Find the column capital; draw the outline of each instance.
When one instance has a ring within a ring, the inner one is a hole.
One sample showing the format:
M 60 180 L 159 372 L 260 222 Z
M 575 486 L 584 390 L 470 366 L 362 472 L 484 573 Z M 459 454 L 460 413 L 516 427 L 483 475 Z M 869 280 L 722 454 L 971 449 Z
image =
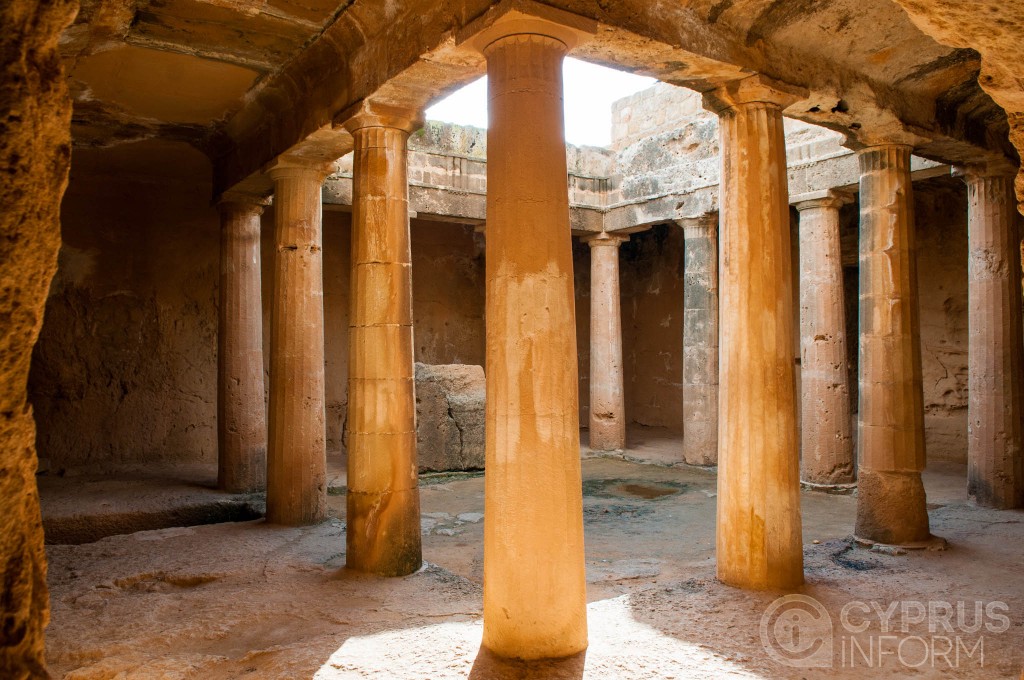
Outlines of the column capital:
M 629 234 L 623 234 L 603 232 L 585 235 L 580 237 L 580 241 L 587 244 L 591 247 L 602 246 L 612 246 L 616 247 L 629 240 Z
M 790 196 L 790 203 L 799 211 L 818 208 L 831 208 L 838 209 L 842 206 L 851 203 L 855 200 L 853 193 L 835 189 L 827 189 L 821 191 L 811 192 Z
M 729 110 L 746 104 L 757 103 L 771 104 L 783 109 L 808 96 L 808 89 L 770 79 L 760 73 L 743 78 L 726 82 L 713 89 L 703 93 L 703 105 L 705 109 L 720 115 Z
M 283 154 L 264 166 L 263 171 L 273 180 L 294 177 L 317 177 L 321 183 L 330 175 L 338 171 L 339 167 L 337 161 L 325 161 L 321 159 L 311 159 L 287 154 Z
M 951 168 L 951 175 L 962 179 L 968 183 L 991 178 L 1003 178 L 1012 179 L 1016 177 L 1019 168 L 1007 160 L 1000 158 L 982 162 L 960 165 L 956 165 Z
M 461 30 L 456 39 L 457 44 L 467 43 L 482 54 L 497 41 L 514 35 L 533 35 L 546 37 L 564 44 L 567 51 L 584 42 L 597 33 L 598 27 L 597 21 L 531 0 L 503 0 Z
M 334 120 L 335 127 L 343 127 L 353 134 L 360 129 L 371 127 L 381 127 L 398 129 L 410 134 L 423 126 L 424 122 L 422 112 L 413 109 L 376 103 L 367 100 L 363 100 L 346 109 L 336 116 Z
M 272 203 L 271 197 L 266 197 L 235 191 L 225 191 L 215 202 L 215 206 L 222 212 L 226 212 L 230 210 L 239 210 L 247 212 L 253 212 L 257 214 L 262 214 L 265 207 Z
M 716 211 L 711 211 L 698 216 L 678 218 L 673 221 L 685 231 L 702 231 L 706 230 L 717 229 L 719 225 L 719 213 Z

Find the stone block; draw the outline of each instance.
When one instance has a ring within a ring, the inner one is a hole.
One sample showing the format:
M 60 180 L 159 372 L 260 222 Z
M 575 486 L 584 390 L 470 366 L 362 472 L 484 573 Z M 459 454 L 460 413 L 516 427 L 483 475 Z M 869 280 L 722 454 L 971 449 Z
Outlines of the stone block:
M 479 469 L 484 468 L 485 379 L 482 367 L 477 365 L 429 365 L 417 363 L 415 367 L 417 422 L 417 445 L 419 468 L 420 472 Z

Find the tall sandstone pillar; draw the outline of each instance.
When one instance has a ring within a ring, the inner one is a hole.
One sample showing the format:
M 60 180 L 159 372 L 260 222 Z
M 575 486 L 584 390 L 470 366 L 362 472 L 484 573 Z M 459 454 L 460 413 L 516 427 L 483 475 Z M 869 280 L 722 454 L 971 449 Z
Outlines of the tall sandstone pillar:
M 326 477 L 324 351 L 321 187 L 334 166 L 305 160 L 280 158 L 266 170 L 274 182 L 275 260 L 271 329 L 267 472 L 267 521 L 278 524 L 299 525 L 318 523 L 326 518 Z
M 1018 219 L 1013 188 L 1015 168 L 993 165 L 968 167 L 960 171 L 968 186 L 969 282 L 968 437 L 968 491 L 979 505 L 1004 509 L 1024 506 L 1024 454 L 1022 450 L 1022 327 Z
M 418 570 L 422 562 L 416 446 L 416 413 L 414 384 L 412 284 L 407 165 L 407 139 L 414 126 L 414 116 L 406 112 L 362 113 L 345 124 L 354 137 L 351 299 L 350 309 L 348 421 L 347 567 L 384 576 L 406 575 Z
M 625 417 L 623 383 L 621 316 L 619 272 L 619 247 L 628 237 L 604 233 L 584 239 L 591 249 L 590 385 L 589 442 L 591 449 L 605 451 L 625 449 Z
M 261 219 L 266 200 L 247 196 L 226 195 L 218 204 L 221 216 L 221 253 L 218 358 L 218 487 L 228 492 L 247 493 L 265 489 L 267 436 L 264 376 L 260 241 Z
M 862 540 L 886 544 L 909 544 L 929 539 L 929 524 L 921 472 L 925 465 L 922 380 L 916 266 L 915 226 L 910 168 L 911 146 L 902 144 L 881 144 L 858 151 L 860 167 L 859 371 L 858 496 L 855 535 Z
M 531 659 L 567 657 L 587 647 L 586 607 L 573 276 L 562 97 L 562 60 L 575 34 L 556 24 L 512 11 L 473 40 L 487 58 L 489 97 L 486 266 L 486 441 L 483 645 L 498 656 Z
M 720 359 L 717 555 L 718 577 L 727 584 L 747 588 L 793 588 L 803 583 L 795 381 L 793 356 L 794 336 L 793 289 L 785 147 L 782 108 L 799 98 L 792 90 L 753 75 L 705 94 L 705 106 L 720 115 L 721 162 Z
M 689 465 L 716 465 L 718 460 L 719 337 L 718 230 L 719 214 L 714 212 L 695 218 L 677 220 L 684 231 L 685 246 L 684 261 L 683 363 L 683 459 Z
M 832 488 L 852 485 L 856 480 L 850 402 L 842 263 L 840 248 L 839 209 L 852 198 L 833 191 L 796 197 L 794 204 L 799 212 L 801 391 L 801 480 L 811 486 Z

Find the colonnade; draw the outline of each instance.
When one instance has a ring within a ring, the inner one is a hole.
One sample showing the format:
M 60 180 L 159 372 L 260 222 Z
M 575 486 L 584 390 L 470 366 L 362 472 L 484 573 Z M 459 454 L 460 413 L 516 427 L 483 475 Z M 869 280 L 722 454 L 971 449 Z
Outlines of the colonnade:
M 796 394 L 793 349 L 796 337 L 783 109 L 803 93 L 755 74 L 706 92 L 705 106 L 719 115 L 722 162 L 720 214 L 681 222 L 686 237 L 684 346 L 684 459 L 691 464 L 718 464 L 718 578 L 742 588 L 797 588 L 803 581 L 799 483 L 830 486 L 860 483 L 855 533 L 868 542 L 911 543 L 929 538 L 922 474 L 925 459 L 910 146 L 884 143 L 860 150 L 860 287 L 858 467 L 854 460 L 839 249 L 839 208 L 851 197 L 831 192 L 793 198 L 800 217 L 802 395 Z M 487 61 L 490 103 L 486 259 L 486 443 L 483 644 L 502 657 L 551 658 L 573 655 L 587 646 L 574 297 L 560 64 L 578 33 L 548 21 L 518 16 L 489 27 L 476 43 Z M 366 110 L 345 123 L 354 138 L 354 167 L 349 375 L 347 564 L 353 569 L 386 576 L 408 574 L 421 566 L 416 454 L 412 308 L 406 144 L 417 117 L 409 111 Z M 315 524 L 326 517 L 321 186 L 332 166 L 284 156 L 266 169 L 274 184 L 275 241 L 266 456 L 267 520 L 288 525 Z M 987 168 L 970 168 L 971 292 L 971 492 L 980 503 L 1009 508 L 1021 502 L 1020 284 L 1011 180 Z M 252 491 L 263 485 L 263 382 L 259 289 L 259 203 L 226 196 L 221 203 L 223 222 L 220 382 L 221 486 L 231 491 Z M 618 253 L 625 236 L 603 233 L 591 236 L 591 447 L 608 451 L 625 447 Z M 797 409 L 803 404 L 803 432 L 798 432 Z

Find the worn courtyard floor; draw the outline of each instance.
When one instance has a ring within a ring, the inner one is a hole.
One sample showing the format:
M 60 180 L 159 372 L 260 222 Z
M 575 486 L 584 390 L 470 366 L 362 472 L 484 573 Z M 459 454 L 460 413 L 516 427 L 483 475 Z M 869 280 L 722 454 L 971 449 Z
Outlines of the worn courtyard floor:
M 581 657 L 539 667 L 503 663 L 481 654 L 483 477 L 456 476 L 425 479 L 422 488 L 424 569 L 403 579 L 376 579 L 345 572 L 344 495 L 330 495 L 332 520 L 318 526 L 298 529 L 269 526 L 260 520 L 144 531 L 77 545 L 48 545 L 52 614 L 46 643 L 53 676 L 76 679 L 377 678 L 757 678 L 892 677 L 1021 678 L 1024 648 L 1024 511 L 996 512 L 969 506 L 963 491 L 965 466 L 936 463 L 926 475 L 933 532 L 949 541 L 948 550 L 885 554 L 857 546 L 851 539 L 856 497 L 802 492 L 807 597 L 776 602 L 783 593 L 742 591 L 721 584 L 714 578 L 715 471 L 667 465 L 679 443 L 654 432 L 631 432 L 630 460 L 587 456 L 583 462 L 590 647 Z M 524 567 L 544 556 L 523 556 Z

